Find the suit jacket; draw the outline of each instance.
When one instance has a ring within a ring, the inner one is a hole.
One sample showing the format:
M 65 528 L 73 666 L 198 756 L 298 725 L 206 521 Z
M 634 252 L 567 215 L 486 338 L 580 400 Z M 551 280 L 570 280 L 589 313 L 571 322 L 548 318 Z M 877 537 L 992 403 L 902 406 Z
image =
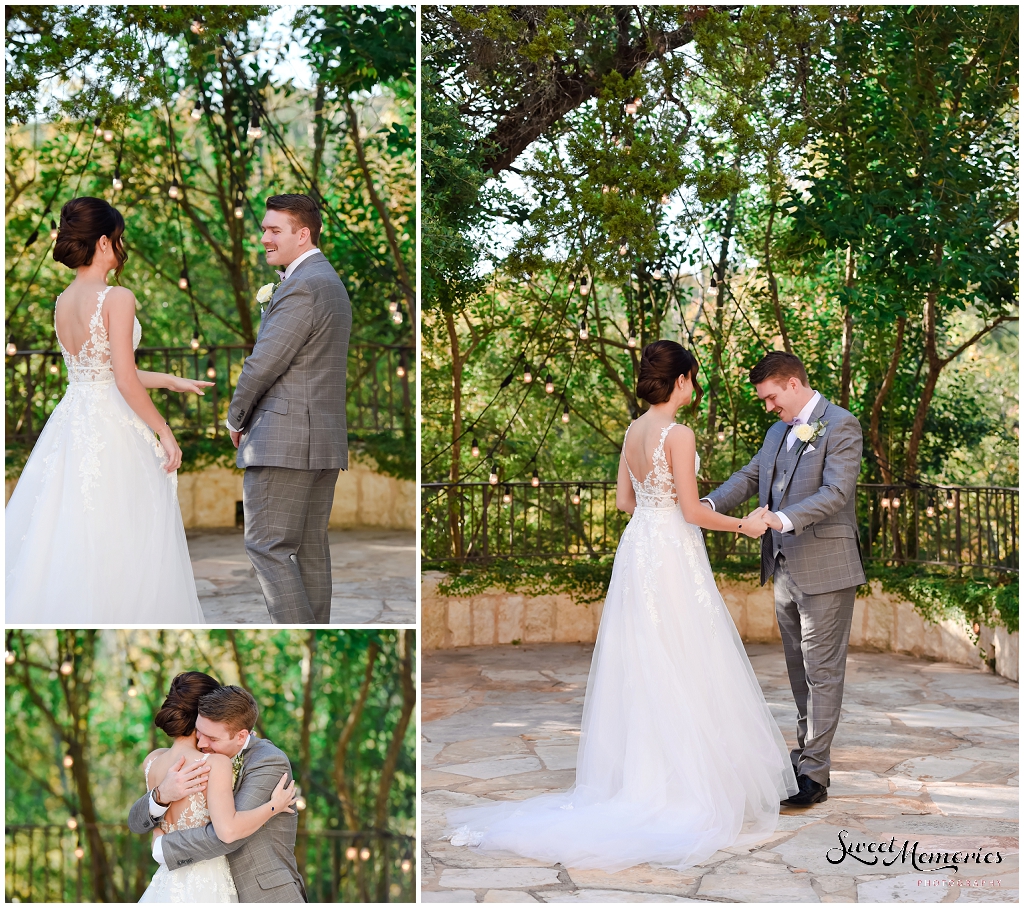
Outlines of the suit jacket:
M 757 492 L 759 505 L 783 511 L 793 524 L 794 532 L 782 533 L 771 529 L 774 552 L 783 554 L 795 583 L 802 592 L 813 595 L 848 588 L 866 582 L 859 546 L 859 533 L 856 516 L 856 485 L 860 470 L 863 442 L 860 422 L 848 411 L 830 402 L 822 396 L 812 412 L 811 423 L 821 419 L 827 423 L 824 434 L 799 450 L 794 467 L 783 479 L 772 500 L 773 485 L 782 477 L 776 475 L 776 462 L 783 451 L 790 426 L 778 420 L 768 431 L 762 446 L 749 463 L 708 496 L 718 511 L 725 512 L 739 506 Z
M 229 408 L 228 423 L 242 432 L 236 459 L 238 467 L 271 466 L 309 470 L 347 468 L 346 383 L 347 355 L 352 319 L 350 302 L 344 284 L 323 254 L 304 259 L 278 287 L 263 316 L 254 351 L 246 358 Z
M 218 839 L 212 824 L 168 833 L 163 838 L 163 855 L 169 870 L 223 855 L 227 857 L 240 902 L 303 902 L 307 901 L 302 878 L 297 869 L 294 854 L 298 815 L 283 813 L 270 820 L 248 838 L 225 844 Z M 252 809 L 267 802 L 283 773 L 291 774 L 290 762 L 285 754 L 270 742 L 254 736 L 243 754 L 243 764 L 236 784 L 234 797 L 236 810 Z M 141 834 L 153 831 L 160 819 L 151 817 L 148 793 L 134 803 L 129 813 L 129 826 L 132 831 Z

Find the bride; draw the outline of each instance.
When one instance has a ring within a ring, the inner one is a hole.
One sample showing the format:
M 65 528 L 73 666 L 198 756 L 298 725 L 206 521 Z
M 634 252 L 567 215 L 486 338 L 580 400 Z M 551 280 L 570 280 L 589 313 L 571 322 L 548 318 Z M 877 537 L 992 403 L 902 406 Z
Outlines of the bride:
M 70 379 L 67 390 L 41 432 L 6 509 L 6 622 L 13 623 L 123 626 L 145 622 L 194 625 L 203 623 L 176 493 L 181 452 L 171 430 L 151 400 L 147 388 L 202 394 L 213 383 L 136 370 L 133 353 L 141 338 L 141 327 L 135 316 L 135 297 L 127 288 L 107 286 L 108 272 L 119 276 L 128 257 L 122 245 L 123 215 L 102 199 L 82 197 L 63 205 L 53 259 L 76 271 L 76 277 L 56 300 L 54 326 Z
M 715 583 L 700 528 L 760 537 L 767 528 L 759 510 L 739 520 L 701 505 L 696 480 L 699 463 L 693 430 L 674 421 L 677 410 L 690 402 L 695 412 L 701 396 L 695 358 L 675 342 L 661 340 L 643 349 L 637 395 L 652 406 L 627 429 L 618 472 L 616 506 L 632 515 L 617 550 L 586 689 L 574 787 L 521 801 L 457 809 L 448 813 L 450 842 L 488 852 L 509 851 L 547 863 L 612 872 L 647 862 L 681 870 L 703 862 L 721 848 L 763 841 L 775 831 L 781 801 L 798 790 L 785 742 L 769 710 L 734 625 Z
M 287 774 L 283 775 L 266 804 L 248 811 L 236 811 L 234 805 L 232 760 L 221 754 L 200 752 L 197 747 L 196 722 L 201 696 L 221 687 L 216 680 L 202 672 L 182 672 L 173 679 L 168 695 L 154 719 L 154 724 L 174 740 L 171 747 L 157 750 L 148 755 L 143 764 L 147 787 L 154 797 L 159 797 L 159 787 L 167 772 L 198 760 L 209 761 L 211 765 L 205 790 L 171 803 L 153 836 L 212 823 L 219 840 L 227 844 L 250 836 L 272 817 L 282 812 L 295 813 L 291 805 L 296 801 L 294 780 L 286 786 Z M 139 902 L 238 902 L 237 894 L 226 855 L 170 870 L 162 863 Z

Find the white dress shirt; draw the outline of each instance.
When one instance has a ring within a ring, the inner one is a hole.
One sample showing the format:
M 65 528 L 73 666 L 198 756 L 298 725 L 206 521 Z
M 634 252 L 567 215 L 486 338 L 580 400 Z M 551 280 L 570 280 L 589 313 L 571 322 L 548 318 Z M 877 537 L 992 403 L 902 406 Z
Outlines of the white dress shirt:
M 313 247 L 295 259 L 286 267 L 285 271 L 276 271 L 282 282 L 290 277 L 298 265 L 315 254 L 320 253 L 320 251 L 317 247 Z M 229 422 L 225 421 L 225 425 L 228 430 L 232 432 L 236 432 L 240 431 L 232 426 Z
M 161 864 L 166 864 L 162 852 L 162 845 L 163 837 L 162 835 L 155 838 L 152 848 L 152 854 L 155 860 Z M 157 804 L 151 791 L 150 796 L 150 812 L 152 817 L 157 818 L 162 817 L 171 805 L 163 806 Z M 249 745 L 252 739 L 251 732 L 239 753 L 243 752 Z
M 796 426 L 810 422 L 810 418 L 821 397 L 820 392 L 814 391 L 811 398 L 790 424 L 791 428 L 787 436 L 787 451 L 791 450 L 797 439 L 795 432 Z M 780 532 L 785 533 L 794 532 L 794 526 L 789 517 L 782 511 L 777 511 L 773 512 L 780 520 L 783 526 Z M 714 502 L 709 499 L 701 499 L 709 504 L 716 510 Z

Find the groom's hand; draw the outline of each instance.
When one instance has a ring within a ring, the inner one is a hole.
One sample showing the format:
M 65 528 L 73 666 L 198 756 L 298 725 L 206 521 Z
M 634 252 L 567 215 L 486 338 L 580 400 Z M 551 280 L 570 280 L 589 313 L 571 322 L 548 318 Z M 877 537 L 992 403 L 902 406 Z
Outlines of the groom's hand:
M 239 447 L 239 443 L 242 433 L 234 431 L 230 431 L 230 437 L 233 444 L 236 449 Z
M 779 531 L 783 530 L 783 523 L 776 513 L 770 510 L 767 506 L 763 506 L 756 509 L 749 515 L 757 517 L 762 520 L 771 528 Z
M 208 775 L 210 771 L 210 765 L 205 759 L 193 762 L 189 767 L 183 769 L 186 757 L 182 756 L 177 763 L 166 775 L 158 787 L 160 804 L 169 804 L 190 795 L 206 789 Z

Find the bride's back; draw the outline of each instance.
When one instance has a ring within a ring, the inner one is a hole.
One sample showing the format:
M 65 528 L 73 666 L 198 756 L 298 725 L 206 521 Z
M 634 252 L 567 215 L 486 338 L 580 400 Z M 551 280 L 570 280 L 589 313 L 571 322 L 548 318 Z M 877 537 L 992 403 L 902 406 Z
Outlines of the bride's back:
M 77 356 L 91 337 L 93 319 L 99 306 L 99 294 L 103 292 L 107 285 L 94 282 L 81 282 L 75 281 L 65 289 L 56 301 L 54 322 L 58 340 L 69 354 Z
M 184 755 L 185 759 L 184 768 L 188 768 L 194 761 L 202 759 L 207 756 L 197 749 L 190 741 L 176 740 L 171 748 L 155 751 L 147 757 L 144 765 L 147 787 L 151 791 L 159 785 L 166 775 Z M 209 822 L 205 793 L 200 792 L 195 795 L 172 802 L 164 816 L 161 825 L 166 828 L 183 828 L 204 825 Z
M 664 429 L 676 423 L 672 422 L 667 423 L 655 421 L 649 411 L 639 417 L 628 428 L 623 447 L 623 453 L 630 470 L 637 481 L 642 483 L 654 469 L 654 458 L 658 448 L 662 445 Z M 668 468 L 672 467 L 667 449 L 666 457 Z

